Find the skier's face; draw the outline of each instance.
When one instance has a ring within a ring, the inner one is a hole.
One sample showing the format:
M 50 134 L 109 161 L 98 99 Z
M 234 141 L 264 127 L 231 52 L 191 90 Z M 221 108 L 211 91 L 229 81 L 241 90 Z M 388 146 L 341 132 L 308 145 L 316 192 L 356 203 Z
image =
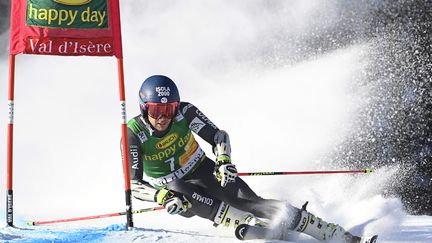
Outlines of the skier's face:
M 148 119 L 151 125 L 158 131 L 162 132 L 166 130 L 169 126 L 172 120 L 173 119 L 166 117 L 168 116 L 160 116 L 160 117 L 156 119 L 151 117 L 152 116 L 148 116 Z

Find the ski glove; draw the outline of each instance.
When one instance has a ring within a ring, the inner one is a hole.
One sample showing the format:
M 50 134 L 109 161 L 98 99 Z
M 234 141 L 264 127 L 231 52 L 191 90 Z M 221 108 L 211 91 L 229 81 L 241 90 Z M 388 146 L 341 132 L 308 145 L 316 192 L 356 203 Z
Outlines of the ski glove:
M 177 214 L 186 212 L 188 208 L 192 207 L 190 203 L 187 199 L 183 194 L 173 191 L 165 189 L 160 189 L 156 195 L 156 200 L 159 204 L 164 206 L 169 214 Z
M 136 198 L 140 200 L 147 201 L 152 201 L 154 200 L 154 196 L 157 192 L 158 190 L 152 187 L 148 184 L 145 182 L 141 180 L 131 180 L 131 189 L 132 195 Z
M 222 154 L 217 157 L 216 162 L 215 171 L 214 173 L 216 178 L 220 183 L 222 187 L 226 187 L 227 183 L 235 182 L 235 178 L 237 177 L 237 170 L 235 166 L 236 165 L 231 164 L 231 158 L 227 155 Z

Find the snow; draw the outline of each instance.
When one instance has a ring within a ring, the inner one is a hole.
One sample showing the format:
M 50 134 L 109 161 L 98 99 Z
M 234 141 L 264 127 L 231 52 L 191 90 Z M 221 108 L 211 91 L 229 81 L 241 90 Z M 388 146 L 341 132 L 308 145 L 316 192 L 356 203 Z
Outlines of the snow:
M 321 54 L 290 59 L 286 56 L 299 54 L 290 46 L 285 46 L 293 35 L 313 36 L 317 29 L 331 26 L 332 21 L 319 21 L 333 15 L 333 0 L 326 4 L 312 0 L 297 0 L 289 4 L 276 0 L 274 5 L 256 1 L 245 2 L 193 1 L 135 1 L 121 1 L 127 108 L 128 119 L 138 114 L 138 88 L 146 77 L 153 74 L 164 74 L 174 79 L 179 87 L 182 99 L 194 103 L 219 127 L 229 132 L 233 149 L 233 160 L 240 172 L 316 170 L 335 166 L 334 161 L 322 161 L 323 156 L 350 131 L 353 117 L 357 110 L 367 104 L 360 99 L 366 94 L 353 91 L 351 86 L 361 77 L 368 62 L 367 53 L 373 47 L 367 42 L 344 46 Z M 120 123 L 115 60 L 111 58 L 28 56 L 17 56 L 15 97 L 14 150 L 14 207 L 16 228 L 0 227 L 0 242 L 236 242 L 232 229 L 214 228 L 212 222 L 195 217 L 188 219 L 158 211 L 134 215 L 135 229 L 128 231 L 124 230 L 125 216 L 40 226 L 27 226 L 26 221 L 33 220 L 41 221 L 119 212 L 124 210 L 123 177 L 119 151 Z M 380 234 L 380 242 L 432 242 L 432 217 L 407 215 L 399 198 L 384 193 L 404 169 L 394 166 L 380 169 L 369 175 L 323 175 L 248 177 L 243 179 L 262 197 L 286 200 L 298 207 L 309 200 L 308 210 L 328 221 L 337 223 L 356 234 Z M 0 61 L 0 80 L 7 80 L 7 60 L 3 55 Z M 7 101 L 7 82 L 0 82 L 0 100 Z M 133 200 L 134 209 L 152 207 L 157 205 Z M 0 116 L 1 127 L 6 128 L 7 114 L 3 112 Z M 210 146 L 200 142 L 208 156 L 212 157 Z M 300 236 L 295 242 L 314 242 L 306 236 Z M 1 163 L 0 174 L 5 175 L 6 163 Z M 0 110 L 7 111 L 6 102 L 0 102 Z M 6 148 L 6 139 L 0 139 L 0 148 Z M 6 158 L 6 149 L 0 149 L 0 157 Z M 0 198 L 6 198 L 5 190 L 0 190 Z M 0 215 L 0 222 L 5 222 L 4 210 Z M 269 46 L 280 52 L 280 56 L 274 54 Z M 0 208 L 5 208 L 5 200 L 0 200 Z M 0 187 L 6 188 L 3 178 Z
M 72 242 L 166 242 L 188 242 L 192 243 L 213 242 L 239 242 L 235 238 L 222 230 L 217 228 L 207 231 L 191 229 L 184 229 L 181 226 L 176 229 L 170 229 L 154 227 L 150 226 L 146 227 L 137 227 L 131 230 L 126 231 L 123 224 L 109 224 L 104 227 L 102 226 L 98 227 L 92 226 L 75 228 L 68 226 L 53 226 L 29 229 L 2 228 L 0 234 L 0 239 L 4 242 Z M 407 242 L 412 243 L 431 242 L 432 238 L 432 220 L 430 216 L 405 216 L 399 224 L 388 229 L 386 233 L 381 233 L 379 237 L 379 242 L 386 243 L 398 243 Z M 285 241 L 288 242 L 317 242 L 308 237 L 300 236 L 296 241 Z M 248 242 L 263 242 L 261 239 Z M 279 242 L 277 241 L 265 241 L 268 242 Z

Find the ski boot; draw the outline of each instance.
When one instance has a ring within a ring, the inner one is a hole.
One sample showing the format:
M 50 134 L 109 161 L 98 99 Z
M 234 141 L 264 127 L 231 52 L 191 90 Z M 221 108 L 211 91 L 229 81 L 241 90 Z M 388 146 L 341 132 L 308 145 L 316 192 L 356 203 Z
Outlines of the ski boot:
M 222 202 L 217 212 L 213 221 L 214 221 L 214 226 L 223 225 L 227 227 L 231 227 L 232 226 L 235 228 L 239 225 L 241 224 L 256 225 L 262 222 L 256 218 L 252 213 L 246 212 L 235 208 L 223 202 Z
M 344 243 L 361 243 L 361 237 L 355 236 L 345 230 L 340 226 L 336 224 L 326 222 L 320 218 L 306 211 L 307 202 L 302 208 L 300 217 L 300 221 L 298 225 L 293 229 L 299 232 L 309 235 L 320 241 L 328 241 Z

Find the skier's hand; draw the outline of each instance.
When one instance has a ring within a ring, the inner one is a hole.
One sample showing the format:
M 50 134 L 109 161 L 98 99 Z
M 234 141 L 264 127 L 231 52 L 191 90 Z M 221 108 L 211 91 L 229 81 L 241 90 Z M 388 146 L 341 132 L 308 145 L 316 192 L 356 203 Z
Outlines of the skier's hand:
M 132 195 L 136 198 L 140 200 L 147 201 L 153 201 L 155 195 L 157 191 L 158 190 L 154 188 L 144 182 L 145 181 L 139 180 L 131 180 L 131 189 Z
M 166 208 L 167 212 L 171 214 L 177 214 L 182 213 L 187 211 L 187 209 L 191 207 L 191 204 L 183 194 L 173 191 L 165 189 L 160 189 L 156 196 L 157 202 L 158 203 Z
M 236 165 L 231 164 L 231 160 L 229 156 L 222 154 L 224 155 L 219 155 L 216 160 L 215 174 L 216 178 L 221 184 L 222 187 L 224 187 L 229 183 L 234 182 L 236 177 L 237 177 L 237 170 L 235 166 Z

